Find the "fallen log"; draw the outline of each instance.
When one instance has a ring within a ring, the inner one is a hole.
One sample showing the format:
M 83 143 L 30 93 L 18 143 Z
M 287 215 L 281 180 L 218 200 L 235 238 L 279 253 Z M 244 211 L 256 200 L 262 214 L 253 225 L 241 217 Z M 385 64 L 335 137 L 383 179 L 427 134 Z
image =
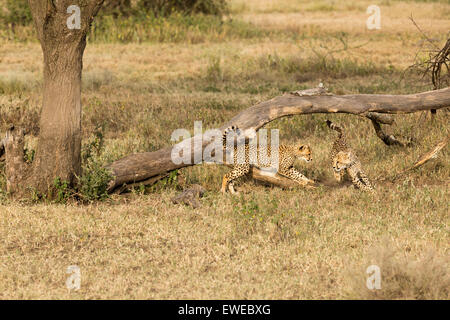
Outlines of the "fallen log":
M 259 103 L 241 112 L 220 127 L 221 131 L 232 125 L 238 126 L 244 133 L 250 130 L 257 130 L 269 122 L 282 117 L 302 114 L 325 113 L 345 113 L 366 117 L 378 123 L 392 123 L 390 118 L 385 116 L 389 114 L 402 114 L 434 109 L 438 109 L 450 106 L 450 87 L 442 89 L 407 95 L 389 95 L 371 94 L 349 95 L 336 96 L 325 92 L 321 89 L 312 89 L 285 94 L 264 102 Z M 171 156 L 173 147 L 167 147 L 154 152 L 148 152 L 133 154 L 116 161 L 107 166 L 113 177 L 108 187 L 108 191 L 112 192 L 117 188 L 125 184 L 132 184 L 144 181 L 157 176 L 162 176 L 168 172 L 195 164 L 193 155 L 197 152 L 203 153 L 204 148 L 210 144 L 212 140 L 200 135 L 185 140 L 181 143 L 191 144 L 191 162 L 177 164 L 173 162 Z M 286 184 L 275 177 L 268 178 L 253 169 L 253 177 L 259 180 L 281 185 Z M 201 145 L 193 143 L 196 138 L 202 141 Z M 152 183 L 157 179 L 151 179 Z

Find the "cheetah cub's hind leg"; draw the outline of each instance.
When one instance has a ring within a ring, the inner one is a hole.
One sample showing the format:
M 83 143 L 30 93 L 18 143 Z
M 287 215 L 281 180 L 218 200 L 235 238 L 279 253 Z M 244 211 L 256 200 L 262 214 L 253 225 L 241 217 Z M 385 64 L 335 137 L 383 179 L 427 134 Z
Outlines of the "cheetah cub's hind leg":
M 247 174 L 250 170 L 250 165 L 248 164 L 238 164 L 240 165 L 235 165 L 231 171 L 224 175 L 222 183 L 222 190 L 221 188 L 222 193 L 226 193 L 227 187 L 231 193 L 235 194 L 237 193 L 234 188 L 233 183 L 234 180 Z
M 293 180 L 302 186 L 307 186 L 313 187 L 315 183 L 313 180 L 311 180 L 298 171 L 293 167 L 291 167 L 287 169 L 280 168 L 279 174 L 280 174 L 288 178 Z

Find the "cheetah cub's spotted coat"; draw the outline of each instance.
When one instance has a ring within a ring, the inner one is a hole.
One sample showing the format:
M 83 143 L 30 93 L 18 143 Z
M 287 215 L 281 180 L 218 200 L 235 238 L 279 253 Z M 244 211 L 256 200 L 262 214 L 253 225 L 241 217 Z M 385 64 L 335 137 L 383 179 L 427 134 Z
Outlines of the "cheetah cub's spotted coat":
M 344 136 L 342 128 L 328 120 L 326 122 L 328 127 L 338 132 L 339 134 L 333 145 L 330 156 L 331 158 L 334 176 L 338 182 L 342 182 L 345 177 L 345 172 L 349 175 L 354 185 L 361 190 L 366 191 L 373 192 L 374 188 L 369 180 L 362 170 L 360 161 L 359 161 L 354 152 L 348 145 Z
M 251 144 L 245 139 L 244 146 L 244 152 L 238 152 L 238 146 L 233 143 L 233 167 L 231 171 L 224 175 L 222 183 L 222 193 L 225 193 L 227 189 L 232 193 L 236 193 L 233 184 L 234 180 L 249 173 L 251 167 L 254 166 L 260 168 L 268 168 L 272 167 L 271 162 L 271 147 L 269 142 L 267 146 L 267 152 L 259 152 L 259 145 Z M 280 145 L 278 151 L 278 169 L 277 173 L 295 181 L 301 185 L 314 184 L 314 181 L 309 179 L 294 168 L 293 166 L 295 159 L 302 159 L 309 163 L 312 159 L 311 149 L 308 145 L 300 144 L 294 145 Z M 239 142 L 240 131 L 238 127 L 232 126 L 225 130 L 223 137 L 223 143 L 224 153 L 227 146 L 227 135 L 231 133 L 238 137 Z M 251 156 L 256 158 L 257 154 L 257 159 L 256 163 L 250 163 Z

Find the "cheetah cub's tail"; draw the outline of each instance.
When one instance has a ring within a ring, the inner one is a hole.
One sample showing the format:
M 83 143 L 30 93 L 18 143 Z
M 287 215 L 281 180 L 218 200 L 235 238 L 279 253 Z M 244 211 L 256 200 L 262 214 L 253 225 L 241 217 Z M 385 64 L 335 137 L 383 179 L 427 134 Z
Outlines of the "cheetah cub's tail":
M 227 128 L 226 128 L 222 136 L 223 146 L 225 149 L 227 145 L 227 137 L 231 132 L 236 137 L 240 135 L 241 134 L 241 130 L 236 126 L 231 126 Z
M 343 132 L 342 128 L 337 125 L 329 120 L 326 120 L 326 123 L 329 128 L 338 132 L 340 137 L 343 133 Z

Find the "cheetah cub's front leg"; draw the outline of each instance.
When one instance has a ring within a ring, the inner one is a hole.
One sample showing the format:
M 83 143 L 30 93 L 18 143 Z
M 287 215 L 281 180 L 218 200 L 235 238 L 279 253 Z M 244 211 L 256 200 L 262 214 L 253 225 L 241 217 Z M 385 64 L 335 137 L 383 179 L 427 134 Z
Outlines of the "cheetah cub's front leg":
M 348 173 L 352 180 L 353 185 L 354 185 L 358 188 L 363 191 L 370 192 L 374 192 L 374 188 L 373 186 L 367 177 L 361 170 L 360 168 L 354 166 L 350 166 L 347 170 Z
M 333 170 L 333 172 L 335 179 L 339 182 L 343 182 L 345 177 L 345 171 L 341 170 L 342 171 L 337 171 Z

